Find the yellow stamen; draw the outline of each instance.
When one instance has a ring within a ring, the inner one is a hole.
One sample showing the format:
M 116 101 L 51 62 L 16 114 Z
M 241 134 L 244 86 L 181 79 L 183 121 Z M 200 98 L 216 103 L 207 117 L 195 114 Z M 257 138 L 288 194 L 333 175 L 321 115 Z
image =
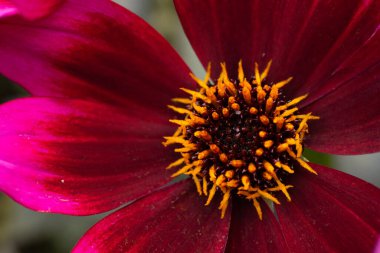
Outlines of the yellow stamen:
M 216 87 L 212 87 L 208 89 L 207 88 L 206 93 L 207 97 L 209 98 L 211 102 L 215 104 L 217 103 L 217 99 L 215 95 L 216 89 Z
M 248 170 L 250 173 L 254 173 L 255 172 L 257 168 L 256 167 L 253 163 L 250 163 L 248 167 Z
M 201 160 L 209 156 L 211 152 L 210 150 L 205 150 L 201 152 L 198 154 L 198 159 Z
M 272 164 L 267 161 L 264 160 L 263 164 L 265 169 L 267 169 L 265 170 L 271 174 L 274 172 L 274 168 Z
M 218 92 L 219 97 L 223 97 L 222 98 L 226 95 L 226 85 L 224 83 L 222 78 L 220 77 L 218 80 L 217 84 Z
M 263 178 L 269 181 L 272 180 L 272 175 L 271 174 L 267 172 L 263 172 Z
M 209 79 L 211 75 L 211 63 L 208 63 L 206 74 L 204 80 L 202 80 L 195 76 L 194 74 L 190 73 L 191 78 L 202 88 L 203 88 L 207 90 L 209 88 L 207 84 L 208 84 Z
M 244 161 L 240 160 L 231 160 L 230 163 L 230 165 L 236 168 L 240 168 L 241 167 L 245 164 Z
M 168 104 L 168 108 L 169 108 L 176 112 L 182 114 L 186 114 L 191 115 L 194 114 L 190 111 L 186 109 L 173 106 L 169 105 Z
M 217 178 L 216 183 L 219 187 L 226 179 L 224 175 L 221 175 Z
M 184 163 L 185 161 L 185 159 L 183 158 L 181 158 L 172 163 L 167 166 L 166 169 L 170 169 L 174 167 L 176 167 Z
M 266 126 L 267 125 L 270 123 L 269 118 L 265 115 L 261 115 L 259 118 L 262 124 Z
M 259 202 L 255 199 L 257 198 L 253 198 L 253 204 L 256 210 L 260 220 L 262 220 L 262 212 Z
M 175 120 L 171 119 L 170 121 L 169 119 L 169 122 L 177 124 L 181 126 L 189 126 L 190 124 L 188 121 L 184 120 Z
M 294 129 L 294 125 L 290 123 L 286 123 L 285 126 L 286 130 L 291 131 Z
M 250 186 L 250 182 L 249 177 L 244 175 L 241 179 L 242 183 L 244 187 L 243 188 L 244 190 L 248 190 Z
M 190 77 L 202 88 L 207 89 L 209 88 L 205 82 L 197 77 L 192 73 L 190 73 Z
M 295 145 L 296 143 L 295 139 L 293 138 L 289 138 L 285 140 L 288 145 Z
M 193 101 L 187 98 L 174 98 L 171 100 L 175 103 L 187 104 L 191 104 Z
M 251 107 L 249 111 L 250 114 L 255 115 L 259 112 L 258 111 L 255 107 Z
M 291 115 L 296 111 L 299 109 L 296 107 L 291 109 L 290 109 L 283 112 L 280 117 L 284 117 L 283 118 L 287 117 Z
M 293 78 L 294 77 L 289 77 L 288 79 L 284 80 L 273 85 L 272 87 L 276 87 L 278 89 L 282 88 L 284 86 L 290 82 Z
M 212 115 L 212 117 L 214 120 L 218 120 L 219 118 L 219 114 L 217 112 L 213 112 Z
M 208 198 L 205 204 L 207 206 L 210 204 L 216 192 L 216 187 L 217 187 L 216 183 L 214 183 L 209 193 Z
M 238 187 L 239 183 L 239 181 L 237 180 L 231 180 L 227 182 L 226 185 L 227 187 L 234 188 Z
M 266 92 L 260 87 L 262 86 L 258 86 L 257 89 L 257 99 L 260 104 L 264 102 L 266 96 Z
M 203 193 L 206 197 L 208 195 L 207 182 L 206 177 L 203 177 L 202 179 L 203 185 L 202 183 Z
M 191 171 L 185 174 L 189 174 L 192 175 L 192 178 L 195 184 L 199 195 L 202 195 L 202 188 L 200 182 L 200 181 L 196 175 L 199 173 L 202 167 L 200 166 L 196 167 L 193 171 Z
M 281 163 L 281 168 L 287 172 L 291 174 L 295 173 L 293 172 L 295 171 L 291 169 L 288 165 L 282 164 Z
M 276 198 L 270 194 L 264 191 L 261 191 L 259 188 L 258 192 L 261 196 L 267 199 L 272 201 L 277 204 L 281 204 L 280 203 L 277 198 Z
M 222 111 L 222 113 L 224 117 L 228 117 L 229 115 L 229 110 L 227 108 L 223 108 Z
M 298 133 L 296 133 L 296 139 L 295 137 L 296 143 L 297 158 L 298 157 L 300 157 L 302 153 L 303 149 L 302 150 L 302 145 L 300 143 L 300 137 Z
M 268 114 L 271 110 L 273 106 L 274 102 L 272 98 L 271 97 L 267 99 L 266 102 L 266 111 Z
M 209 170 L 209 173 L 210 179 L 213 183 L 214 182 L 216 181 L 216 170 L 214 165 L 212 165 Z
M 299 125 L 298 130 L 297 128 L 296 133 L 300 133 L 306 126 L 307 128 L 307 121 L 311 115 L 311 113 L 308 113 L 302 120 L 300 124 Z
M 234 84 L 229 80 L 225 63 L 221 63 L 222 72 L 220 77 L 222 77 L 226 87 L 230 94 L 235 95 L 236 95 L 236 91 L 237 92 Z
M 272 86 L 271 91 L 269 95 L 274 100 L 276 100 L 277 99 L 279 94 L 278 91 L 278 90 L 284 86 L 292 80 L 292 77 L 288 78 L 288 79 L 277 83 Z
M 195 137 L 200 138 L 206 141 L 211 141 L 212 137 L 211 136 L 207 131 L 203 130 L 201 131 L 196 131 L 194 134 Z
M 166 140 L 167 141 L 162 143 L 166 148 L 169 145 L 174 144 L 178 144 L 187 145 L 191 143 L 187 140 L 183 139 L 183 137 L 175 137 L 171 136 L 173 137 L 164 137 Z
M 191 117 L 189 121 L 191 125 L 201 125 L 206 124 L 206 120 L 203 118 L 196 116 L 189 116 Z
M 285 119 L 281 117 L 275 117 L 273 121 L 274 124 L 275 122 L 277 130 L 280 130 L 282 128 L 285 121 Z
M 292 106 L 297 104 L 303 100 L 309 95 L 307 94 L 302 96 L 301 96 L 294 99 L 288 103 L 284 105 L 276 107 L 276 111 L 286 110 L 288 108 Z
M 272 63 L 272 60 L 270 60 L 267 65 L 263 72 L 262 72 L 261 76 L 261 80 L 264 80 L 267 76 L 271 67 Z
M 296 159 L 297 157 L 295 153 L 289 148 L 288 147 L 287 152 L 292 158 Z
M 220 203 L 219 208 L 221 211 L 221 218 L 224 218 L 228 205 L 230 196 L 230 189 L 229 189 L 224 193 L 222 201 Z
M 261 156 L 264 152 L 265 151 L 261 148 L 260 148 L 256 150 L 255 153 L 257 156 Z
M 199 92 L 191 90 L 185 88 L 181 88 L 181 90 L 191 95 L 195 98 L 201 99 L 202 100 L 206 103 L 211 103 L 211 100 L 207 97 L 203 95 Z
M 238 64 L 238 79 L 241 84 L 244 80 L 244 72 L 242 64 L 242 60 L 240 60 Z
M 304 119 L 302 118 L 308 117 L 308 120 L 316 120 L 320 119 L 320 117 L 311 115 L 310 116 L 304 115 L 296 115 L 293 117 L 297 118 Z
M 233 103 L 231 106 L 232 109 L 236 111 L 240 110 L 240 107 L 238 103 Z
M 266 149 L 270 149 L 274 143 L 272 140 L 268 140 L 266 141 L 265 141 L 263 145 Z
M 225 172 L 225 176 L 230 179 L 232 179 L 234 175 L 234 171 L 233 170 L 229 170 Z
M 278 147 L 277 145 L 277 150 L 275 150 L 279 153 L 281 153 L 287 150 L 289 146 L 288 143 L 284 143 L 280 144 Z
M 235 103 L 236 100 L 235 99 L 233 96 L 230 96 L 228 99 L 228 103 L 230 106 L 234 103 Z
M 207 113 L 207 109 L 208 108 L 197 105 L 197 103 L 192 103 L 192 107 L 193 107 L 195 111 L 202 115 L 208 114 Z
M 195 166 L 196 166 L 194 162 L 190 164 L 188 164 L 186 165 L 179 170 L 170 176 L 172 177 L 176 177 L 187 172 L 189 171 L 187 170 L 189 170 Z
M 228 158 L 226 154 L 222 153 L 219 155 L 220 162 L 221 160 L 223 163 L 227 163 L 228 162 Z
M 261 131 L 260 130 L 259 135 L 261 138 L 265 138 L 267 136 L 267 132 L 263 131 Z
M 220 148 L 215 144 L 211 144 L 210 146 L 210 150 L 214 153 L 216 154 L 220 152 Z
M 300 158 L 296 158 L 296 159 L 302 167 L 309 171 L 310 172 L 316 175 L 318 175 L 318 174 L 314 169 L 313 170 L 311 166 Z
M 252 100 L 251 93 L 251 92 L 247 86 L 244 86 L 242 90 L 243 97 L 246 103 L 249 105 L 252 103 L 251 98 Z
M 254 65 L 255 67 L 255 71 L 254 69 L 255 73 L 255 79 L 257 83 L 257 86 L 260 87 L 261 87 L 261 77 L 259 71 L 258 63 L 256 61 Z
M 274 85 L 271 89 L 269 96 L 274 100 L 276 100 L 278 97 L 279 93 L 278 88 L 277 89 Z
M 278 178 L 276 174 L 277 173 L 272 173 L 272 175 L 276 182 L 280 190 L 281 190 L 288 200 L 289 201 L 291 201 L 291 199 L 286 187 L 285 186 Z
M 197 149 L 198 148 L 194 145 L 195 146 L 191 145 L 191 147 L 189 144 L 189 146 L 181 148 L 178 148 L 174 150 L 175 152 L 180 153 L 192 151 Z

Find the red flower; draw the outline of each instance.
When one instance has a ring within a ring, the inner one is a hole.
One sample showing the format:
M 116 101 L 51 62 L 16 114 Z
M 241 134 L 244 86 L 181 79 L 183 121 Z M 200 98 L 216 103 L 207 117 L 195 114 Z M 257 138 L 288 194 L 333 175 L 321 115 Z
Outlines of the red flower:
M 167 109 L 170 99 L 183 95 L 180 87 L 196 89 L 186 65 L 162 37 L 135 15 L 108 1 L 72 1 L 66 3 L 52 16 L 32 23 L 13 16 L 0 20 L 0 72 L 25 87 L 35 97 L 16 100 L 0 106 L 0 188 L 21 204 L 38 211 L 78 215 L 87 215 L 108 211 L 134 200 L 131 204 L 104 218 L 81 239 L 73 252 L 150 252 L 154 251 L 209 252 L 371 252 L 380 229 L 380 192 L 376 187 L 349 175 L 315 164 L 311 165 L 318 177 L 298 167 L 294 175 L 284 179 L 284 183 L 294 185 L 290 191 L 292 202 L 281 199 L 282 204 L 275 207 L 277 217 L 262 203 L 263 221 L 259 220 L 251 202 L 232 194 L 224 219 L 220 219 L 219 202 L 214 200 L 206 207 L 204 197 L 199 197 L 193 183 L 187 180 L 162 188 L 171 178 L 164 168 L 179 157 L 161 145 L 162 136 L 171 136 L 173 129 L 167 120 L 174 117 Z M 308 97 L 298 105 L 299 112 L 320 116 L 319 120 L 309 122 L 309 134 L 303 145 L 319 151 L 342 155 L 380 152 L 380 98 L 380 64 L 379 1 L 255 1 L 177 0 L 175 4 L 187 36 L 204 66 L 211 62 L 213 67 L 213 80 L 220 74 L 219 63 L 225 62 L 230 80 L 238 80 L 238 62 L 243 59 L 245 77 L 254 76 L 254 60 L 264 67 L 269 60 L 273 60 L 269 81 L 280 81 L 292 76 L 293 80 L 284 89 L 284 96 L 289 100 L 307 93 Z M 260 92 L 254 88 L 254 96 Z

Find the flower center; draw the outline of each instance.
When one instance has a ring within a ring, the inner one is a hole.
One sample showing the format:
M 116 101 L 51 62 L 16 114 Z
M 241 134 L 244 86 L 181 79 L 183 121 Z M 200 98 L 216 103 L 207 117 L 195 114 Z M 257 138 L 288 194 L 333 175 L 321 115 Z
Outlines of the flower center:
M 174 151 L 180 154 L 181 158 L 169 165 L 168 169 L 180 167 L 172 176 L 175 177 L 183 174 L 192 176 L 199 194 L 207 196 L 206 206 L 210 203 L 218 191 L 222 193 L 223 197 L 219 207 L 223 219 L 229 200 L 234 195 L 241 197 L 253 202 L 260 219 L 262 219 L 262 213 L 258 198 L 264 198 L 279 204 L 278 200 L 275 196 L 276 192 L 282 192 L 290 202 L 291 198 L 287 190 L 293 186 L 284 184 L 289 175 L 302 168 L 317 174 L 302 158 L 304 136 L 308 133 L 308 120 L 320 119 L 310 114 L 298 114 L 297 104 L 308 96 L 301 96 L 289 101 L 285 98 L 281 90 L 292 78 L 275 83 L 267 81 L 271 61 L 261 74 L 257 64 L 255 64 L 255 74 L 251 77 L 245 77 L 241 61 L 239 62 L 238 75 L 238 80 L 229 79 L 225 63 L 221 64 L 222 70 L 217 80 L 210 80 L 211 67 L 209 63 L 205 79 L 201 80 L 190 74 L 200 87 L 199 91 L 181 89 L 190 95 L 190 98 L 175 98 L 172 102 L 183 105 L 181 107 L 169 106 L 173 111 L 184 115 L 184 119 L 173 119 L 169 121 L 180 126 L 173 135 L 165 138 L 164 146 L 175 144 L 179 145 Z

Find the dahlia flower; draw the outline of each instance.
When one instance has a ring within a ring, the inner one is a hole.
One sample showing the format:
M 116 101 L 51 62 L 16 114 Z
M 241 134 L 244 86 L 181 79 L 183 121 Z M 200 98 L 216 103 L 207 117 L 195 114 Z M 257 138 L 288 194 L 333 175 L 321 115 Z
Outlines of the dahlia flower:
M 380 229 L 380 192 L 378 188 L 357 178 L 324 166 L 310 163 L 302 154 L 305 147 L 321 152 L 346 155 L 380 152 L 380 63 L 380 1 L 251 1 L 175 0 L 174 4 L 188 39 L 206 70 L 205 78 L 194 76 L 184 62 L 168 43 L 144 21 L 116 4 L 105 0 L 82 1 L 67 0 L 47 17 L 32 21 L 10 12 L 0 20 L 0 73 L 23 86 L 33 96 L 4 103 L 0 108 L 0 189 L 22 205 L 37 211 L 76 215 L 92 215 L 120 208 L 100 221 L 81 238 L 72 252 L 372 252 Z M 5 13 L 8 1 L 0 1 L 0 13 Z M 168 184 L 176 176 L 184 180 Z

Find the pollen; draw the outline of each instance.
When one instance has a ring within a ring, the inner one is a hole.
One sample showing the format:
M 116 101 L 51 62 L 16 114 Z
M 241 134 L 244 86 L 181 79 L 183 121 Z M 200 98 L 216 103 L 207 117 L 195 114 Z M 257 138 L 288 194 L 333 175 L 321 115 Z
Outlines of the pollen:
M 304 146 L 303 142 L 309 132 L 308 122 L 320 118 L 309 113 L 303 115 L 297 105 L 308 97 L 305 95 L 288 100 L 283 93 L 283 88 L 291 82 L 292 78 L 276 82 L 268 78 L 271 65 L 271 60 L 261 73 L 256 62 L 253 76 L 245 76 L 241 60 L 237 72 L 238 80 L 230 79 L 225 63 L 221 63 L 221 72 L 216 80 L 211 79 L 211 63 L 208 67 L 204 80 L 189 74 L 199 86 L 198 90 L 182 89 L 188 97 L 172 99 L 174 104 L 167 107 L 179 114 L 179 119 L 169 120 L 178 127 L 173 136 L 165 137 L 164 146 L 175 145 L 174 150 L 180 157 L 166 168 L 176 170 L 171 176 L 189 175 L 194 182 L 198 193 L 205 196 L 205 205 L 209 205 L 219 195 L 219 208 L 223 219 L 231 198 L 242 198 L 252 203 L 257 212 L 259 218 L 262 219 L 262 211 L 259 200 L 263 199 L 280 205 L 277 195 L 282 193 L 288 201 L 292 199 L 288 190 L 294 186 L 286 184 L 287 179 L 298 171 L 304 169 L 312 173 L 317 174 L 302 156 Z

